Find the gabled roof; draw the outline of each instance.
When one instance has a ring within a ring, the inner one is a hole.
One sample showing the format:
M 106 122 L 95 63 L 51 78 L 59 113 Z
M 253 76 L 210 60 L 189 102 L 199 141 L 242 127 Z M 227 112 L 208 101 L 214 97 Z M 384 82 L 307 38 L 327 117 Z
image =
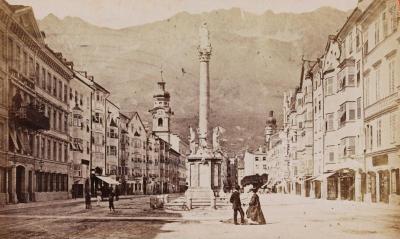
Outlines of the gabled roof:
M 11 5 L 4 1 L 9 8 L 13 13 L 13 16 L 16 21 L 34 38 L 42 44 L 44 45 L 45 43 L 41 32 L 39 28 L 33 11 L 31 7 L 30 6 L 18 5 Z
M 146 134 L 147 132 L 147 131 L 144 124 L 143 125 L 143 121 L 141 119 L 139 114 L 137 113 L 139 112 L 134 111 L 132 112 L 127 112 L 123 114 L 126 115 L 128 119 L 129 119 L 127 123 L 129 124 L 134 118 L 137 118 L 140 123 L 142 127 Z

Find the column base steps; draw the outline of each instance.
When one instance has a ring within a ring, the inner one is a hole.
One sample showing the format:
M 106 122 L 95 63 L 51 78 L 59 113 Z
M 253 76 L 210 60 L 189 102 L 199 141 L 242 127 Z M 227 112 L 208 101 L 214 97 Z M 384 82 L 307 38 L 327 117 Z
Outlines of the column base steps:
M 164 204 L 164 208 L 166 209 L 179 211 L 186 210 L 190 210 L 188 207 L 185 197 L 183 196 L 170 201 Z M 200 198 L 198 199 L 193 199 L 192 202 L 192 209 L 199 208 L 207 208 L 211 207 L 211 200 L 208 198 Z M 216 207 L 218 208 L 222 208 L 231 206 L 230 202 L 224 198 L 217 198 L 216 201 Z

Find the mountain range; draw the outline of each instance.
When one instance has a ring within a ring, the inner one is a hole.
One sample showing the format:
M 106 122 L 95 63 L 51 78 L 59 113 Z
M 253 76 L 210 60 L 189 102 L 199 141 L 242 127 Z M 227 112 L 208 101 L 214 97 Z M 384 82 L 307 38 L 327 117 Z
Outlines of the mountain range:
M 171 95 L 171 105 L 174 111 L 173 122 L 173 130 L 185 137 L 188 133 L 188 125 L 197 125 L 199 64 L 197 50 L 199 25 L 206 20 L 209 25 L 212 53 L 210 64 L 211 94 L 211 125 L 215 126 L 219 125 L 227 129 L 225 134 L 227 148 L 232 151 L 241 149 L 247 145 L 254 147 L 262 142 L 266 116 L 269 110 L 275 110 L 279 122 L 282 117 L 282 106 L 283 92 L 296 87 L 299 83 L 300 78 L 301 58 L 314 59 L 321 55 L 329 34 L 335 34 L 346 19 L 348 13 L 333 8 L 323 7 L 311 12 L 301 13 L 276 13 L 269 11 L 259 15 L 243 11 L 237 8 L 207 12 L 199 14 L 179 13 L 168 19 L 142 25 L 119 29 L 112 29 L 94 25 L 76 17 L 67 17 L 60 19 L 51 14 L 39 21 L 39 28 L 45 32 L 47 44 L 56 51 L 60 51 L 69 60 L 73 60 L 76 70 L 85 70 L 111 92 L 111 99 L 120 106 L 122 112 L 137 111 L 146 122 L 152 119 L 148 111 L 152 106 L 152 97 L 161 78 L 166 82 L 166 86 Z

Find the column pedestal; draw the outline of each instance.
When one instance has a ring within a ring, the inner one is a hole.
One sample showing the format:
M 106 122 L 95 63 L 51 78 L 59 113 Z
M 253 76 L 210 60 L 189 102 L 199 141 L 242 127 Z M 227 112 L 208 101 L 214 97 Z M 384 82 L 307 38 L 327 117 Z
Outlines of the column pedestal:
M 189 179 L 189 188 L 185 193 L 186 201 L 191 203 L 191 205 L 196 206 L 196 203 L 201 202 L 209 202 L 212 208 L 216 208 L 216 196 L 217 192 L 221 189 L 221 183 L 220 174 L 215 169 L 215 165 L 219 165 L 222 159 L 217 157 L 213 157 L 210 153 L 209 155 L 200 157 L 197 155 L 192 155 L 188 157 L 188 169 L 187 176 Z M 214 185 L 214 182 L 218 182 L 218 185 Z

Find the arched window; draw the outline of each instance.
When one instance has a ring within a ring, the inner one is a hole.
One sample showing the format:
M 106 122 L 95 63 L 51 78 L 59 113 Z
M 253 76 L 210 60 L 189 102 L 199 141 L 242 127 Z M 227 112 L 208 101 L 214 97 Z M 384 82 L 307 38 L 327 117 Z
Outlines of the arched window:
M 163 126 L 163 120 L 164 119 L 160 118 L 158 120 L 158 126 L 161 127 Z

